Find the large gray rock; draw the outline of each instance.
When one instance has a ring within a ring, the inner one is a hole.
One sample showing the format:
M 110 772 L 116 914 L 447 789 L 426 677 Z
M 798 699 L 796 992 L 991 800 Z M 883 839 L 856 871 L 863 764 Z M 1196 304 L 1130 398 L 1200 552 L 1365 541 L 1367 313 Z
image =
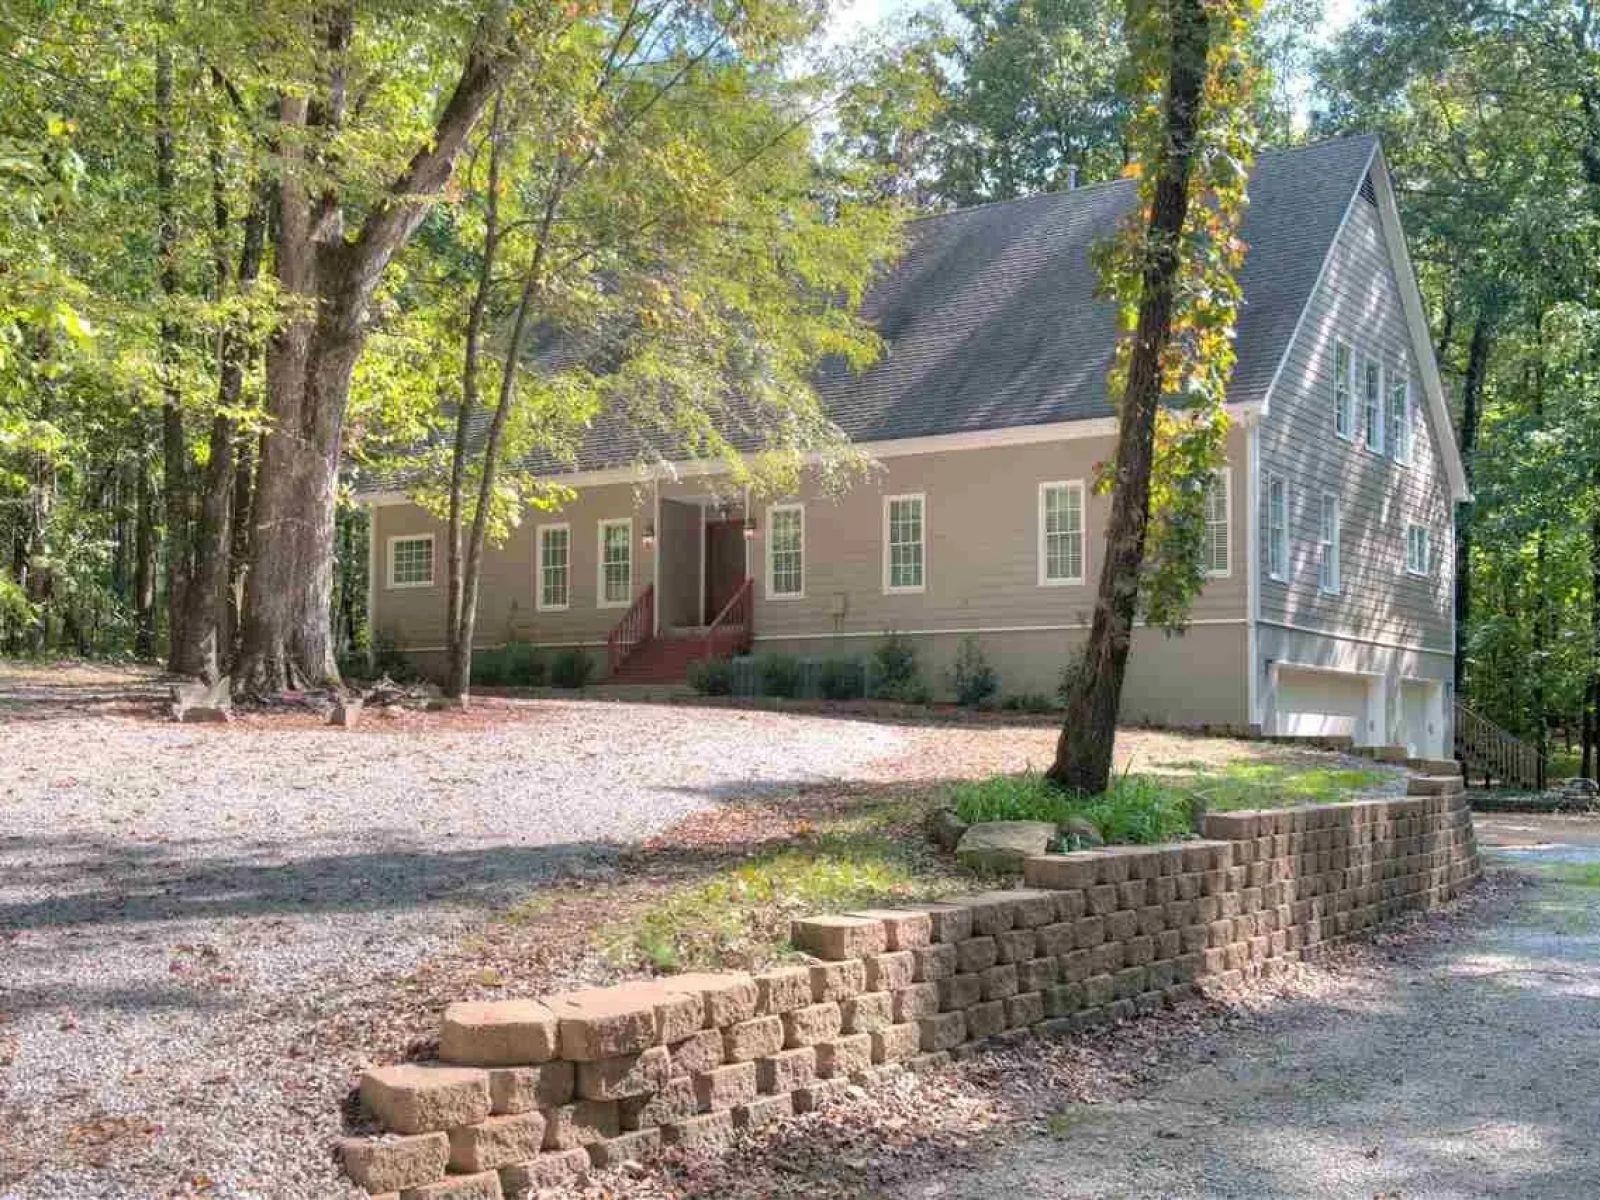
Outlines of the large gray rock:
M 1025 859 L 1046 852 L 1057 832 L 1054 823 L 1035 821 L 1000 821 L 973 824 L 964 832 L 956 849 L 956 858 L 972 870 L 997 874 L 1021 874 Z
M 942 850 L 949 852 L 954 850 L 969 827 L 951 808 L 941 807 L 934 811 L 929 820 L 929 829 L 932 837 Z

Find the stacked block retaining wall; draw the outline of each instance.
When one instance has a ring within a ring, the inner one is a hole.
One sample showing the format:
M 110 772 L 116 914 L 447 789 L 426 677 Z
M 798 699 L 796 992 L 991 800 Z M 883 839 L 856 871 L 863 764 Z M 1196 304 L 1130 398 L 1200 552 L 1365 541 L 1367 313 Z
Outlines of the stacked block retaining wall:
M 1032 1028 L 1053 1034 L 1160 1008 L 1208 981 L 1234 982 L 1455 896 L 1480 875 L 1477 849 L 1459 781 L 1415 780 L 1408 798 L 1207 816 L 1204 840 L 1040 856 L 1026 861 L 1024 889 L 990 892 L 938 903 L 796 921 L 793 938 L 808 959 L 759 974 L 693 974 L 542 998 L 453 1005 L 444 1013 L 439 1062 L 378 1068 L 363 1076 L 360 1097 L 387 1134 L 342 1143 L 345 1168 L 369 1192 L 403 1200 L 496 1200 L 575 1180 L 589 1168 L 645 1158 L 663 1146 L 700 1147 L 722 1143 L 736 1132 L 815 1108 L 845 1088 L 895 1071 L 943 1062 L 990 1038 Z

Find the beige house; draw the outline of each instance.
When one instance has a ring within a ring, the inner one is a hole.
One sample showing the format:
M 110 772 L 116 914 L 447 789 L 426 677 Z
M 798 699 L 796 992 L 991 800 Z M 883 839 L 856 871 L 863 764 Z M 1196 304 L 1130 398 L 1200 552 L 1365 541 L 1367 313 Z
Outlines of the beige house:
M 750 647 L 814 658 L 866 655 L 888 630 L 914 638 L 926 679 L 941 691 L 961 640 L 976 636 L 1005 693 L 1053 692 L 1090 620 L 1109 500 L 1092 492 L 1095 464 L 1112 456 L 1115 425 L 1104 382 L 1116 331 L 1088 255 L 1134 203 L 1132 184 L 1119 182 L 959 211 L 915 222 L 906 256 L 870 295 L 866 312 L 886 339 L 887 354 L 863 375 L 823 372 L 817 387 L 835 422 L 874 459 L 875 470 L 840 495 L 809 487 L 792 496 L 755 499 L 719 488 L 720 466 L 690 462 L 648 468 L 617 454 L 618 431 L 597 427 L 569 482 L 579 499 L 557 514 L 534 513 L 485 562 L 478 630 L 484 647 L 519 638 L 543 647 L 584 647 L 619 678 L 679 678 L 689 657 Z M 1357 137 L 1263 155 L 1252 178 L 1228 461 L 1213 495 L 1206 584 L 1183 635 L 1137 631 L 1123 701 L 1126 720 L 1291 733 L 1340 733 L 1438 756 L 1450 745 L 1453 632 L 1453 505 L 1465 498 L 1465 480 L 1385 164 L 1375 138 Z M 373 627 L 425 663 L 442 654 L 445 600 L 441 527 L 401 493 L 370 492 Z

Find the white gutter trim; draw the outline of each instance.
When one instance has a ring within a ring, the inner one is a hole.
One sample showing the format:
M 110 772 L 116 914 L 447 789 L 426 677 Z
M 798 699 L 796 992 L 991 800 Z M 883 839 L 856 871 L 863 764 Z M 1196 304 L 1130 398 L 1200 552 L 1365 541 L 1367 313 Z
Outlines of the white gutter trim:
M 946 628 L 896 629 L 894 633 L 909 636 L 965 635 L 1069 632 L 1089 629 L 1092 622 L 1082 621 L 1073 623 L 1011 626 L 981 626 Z M 884 638 L 891 631 L 882 629 L 870 630 L 758 634 L 752 640 L 760 642 L 873 638 Z M 1245 618 L 1214 618 L 1189 621 L 1187 627 L 1244 625 Z M 1135 628 L 1159 628 L 1141 620 L 1135 622 Z
M 954 451 L 988 449 L 1116 436 L 1117 418 L 1103 417 L 996 429 L 857 443 L 852 446 L 875 460 Z M 621 467 L 563 473 L 539 478 L 577 489 L 611 485 L 726 474 L 730 468 L 723 459 L 667 463 L 653 466 L 639 464 Z M 364 494 L 361 499 L 376 506 L 412 503 L 405 491 L 387 490 Z M 1227 404 L 1229 419 L 1240 420 L 1263 410 L 1259 403 Z M 822 461 L 821 453 L 806 454 L 805 462 L 812 464 Z

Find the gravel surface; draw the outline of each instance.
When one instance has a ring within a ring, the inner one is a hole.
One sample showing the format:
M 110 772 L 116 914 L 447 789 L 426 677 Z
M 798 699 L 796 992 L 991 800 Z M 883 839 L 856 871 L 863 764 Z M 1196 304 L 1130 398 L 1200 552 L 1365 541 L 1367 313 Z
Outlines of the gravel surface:
M 330 729 L 308 714 L 245 715 L 227 727 L 175 726 L 160 713 L 160 679 L 124 671 L 0 667 L 0 1200 L 198 1196 L 328 1200 L 352 1194 L 326 1153 L 342 1128 L 340 1106 L 365 1053 L 392 1048 L 369 1032 L 402 1006 L 431 1005 L 423 964 L 466 954 L 485 914 L 552 881 L 616 879 L 621 849 L 711 805 L 811 782 L 929 780 L 1047 763 L 1055 735 L 1048 726 L 953 725 L 690 707 L 566 701 L 489 701 L 464 714 L 370 714 L 357 730 Z M 1238 742 L 1136 731 L 1119 737 L 1118 760 L 1145 769 L 1255 757 L 1284 761 L 1299 753 Z

